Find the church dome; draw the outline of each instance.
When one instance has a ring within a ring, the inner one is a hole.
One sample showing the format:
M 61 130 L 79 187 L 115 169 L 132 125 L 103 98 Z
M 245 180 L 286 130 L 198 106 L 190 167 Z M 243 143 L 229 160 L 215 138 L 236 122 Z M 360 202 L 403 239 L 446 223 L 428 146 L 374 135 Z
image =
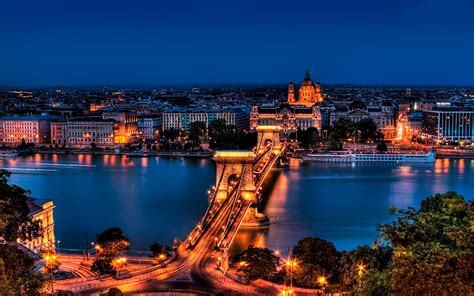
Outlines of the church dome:
M 312 80 L 311 79 L 309 71 L 306 71 L 304 79 L 302 83 L 302 86 L 314 86 L 314 84 Z

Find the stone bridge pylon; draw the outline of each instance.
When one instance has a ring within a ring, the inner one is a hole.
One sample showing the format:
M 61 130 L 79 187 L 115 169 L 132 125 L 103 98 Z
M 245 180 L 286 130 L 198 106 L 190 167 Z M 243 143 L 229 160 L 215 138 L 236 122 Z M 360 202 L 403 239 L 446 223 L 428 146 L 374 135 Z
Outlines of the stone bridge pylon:
M 221 200 L 227 198 L 229 186 L 232 186 L 232 180 L 241 179 L 240 188 L 241 195 L 245 200 L 252 201 L 256 201 L 256 191 L 253 170 L 253 165 L 256 155 L 251 151 L 219 151 L 214 155 L 214 159 L 216 162 L 216 188 L 217 192 L 216 199 Z
M 263 154 L 266 150 L 267 144 L 270 143 L 272 144 L 272 150 L 277 154 L 279 154 L 281 150 L 280 135 L 281 126 L 260 125 L 256 129 L 258 133 L 257 150 L 258 155 Z

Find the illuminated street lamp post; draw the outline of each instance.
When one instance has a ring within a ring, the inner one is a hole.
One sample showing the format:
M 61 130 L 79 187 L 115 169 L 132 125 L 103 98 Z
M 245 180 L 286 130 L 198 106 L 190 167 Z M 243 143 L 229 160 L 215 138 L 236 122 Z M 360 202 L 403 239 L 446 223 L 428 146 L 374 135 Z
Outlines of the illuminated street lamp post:
M 61 241 L 59 240 L 57 240 L 57 250 L 56 251 L 59 256 L 60 250 L 60 245 Z
M 363 274 L 365 271 L 365 266 L 362 262 L 360 263 L 359 263 L 357 267 L 359 280 L 359 286 L 361 286 L 362 282 L 362 278 Z

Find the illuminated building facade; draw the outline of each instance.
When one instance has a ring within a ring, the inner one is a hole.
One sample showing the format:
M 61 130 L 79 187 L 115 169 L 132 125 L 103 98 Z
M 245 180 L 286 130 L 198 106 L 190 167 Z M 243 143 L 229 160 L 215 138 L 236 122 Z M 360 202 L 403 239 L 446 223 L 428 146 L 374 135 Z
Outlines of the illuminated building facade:
M 46 116 L 13 116 L 9 117 L 4 117 L 0 118 L 0 143 L 4 144 L 17 145 L 23 140 L 27 143 L 32 143 L 36 144 L 49 143 L 50 139 L 50 118 Z
M 294 82 L 290 82 L 288 89 L 288 101 L 278 106 L 253 106 L 250 115 L 250 127 L 253 131 L 259 126 L 268 125 L 279 126 L 284 135 L 294 131 L 301 130 L 305 130 L 311 127 L 316 128 L 320 131 L 322 124 L 322 115 L 320 107 L 317 103 L 323 102 L 324 98 L 319 82 L 315 84 L 310 77 L 308 70 L 298 91 L 298 97 L 296 97 Z
M 112 148 L 115 144 L 115 138 L 118 137 L 119 123 L 112 119 L 104 119 L 101 117 L 88 117 L 84 118 L 76 118 L 68 120 L 67 125 L 67 146 L 75 148 L 90 148 L 93 142 L 97 147 L 104 148 Z
M 40 225 L 40 236 L 32 240 L 23 242 L 28 248 L 37 252 L 46 250 L 53 251 L 55 250 L 54 218 L 53 210 L 55 207 L 53 201 L 49 200 L 42 202 L 35 199 L 31 198 L 28 203 L 30 211 L 29 215 L 34 221 L 38 221 Z
M 310 127 L 321 129 L 321 112 L 318 105 L 308 108 L 304 106 L 300 106 L 287 104 L 282 104 L 277 107 L 261 107 L 253 106 L 250 116 L 250 127 L 253 131 L 259 126 L 264 126 L 268 125 L 280 127 L 282 132 L 286 134 L 293 131 L 301 130 L 305 130 Z
M 139 116 L 137 121 L 138 131 L 142 138 L 148 140 L 154 140 L 158 139 L 159 135 L 159 131 L 161 124 L 161 119 L 157 117 L 143 116 Z
M 206 123 L 207 128 L 211 122 L 215 120 L 222 119 L 229 125 L 235 125 L 239 129 L 244 129 L 248 128 L 248 113 L 246 114 L 240 110 L 231 111 L 225 110 L 220 111 L 208 110 L 179 110 L 175 111 L 168 111 L 163 113 L 163 121 L 162 126 L 163 130 L 177 129 L 181 129 L 188 131 L 191 123 L 200 121 Z
M 474 127 L 473 123 L 474 119 L 474 108 L 444 107 L 434 108 L 432 110 L 423 110 L 422 131 L 423 135 L 428 136 L 437 141 L 464 141 L 462 140 L 474 141 Z
M 51 144 L 56 145 L 66 145 L 68 136 L 67 133 L 67 128 L 68 124 L 66 120 L 56 120 L 51 122 L 50 126 L 51 132 Z
M 383 135 L 385 139 L 392 139 L 397 136 L 396 123 L 396 108 L 391 102 L 387 101 L 384 102 L 380 105 L 367 105 L 360 100 L 354 100 L 351 104 L 337 105 L 331 107 L 330 116 L 330 124 L 332 127 L 333 123 L 341 118 L 347 118 L 353 122 L 357 122 L 365 118 L 370 118 L 375 122 L 379 130 Z
M 138 130 L 137 120 L 137 116 L 134 112 L 122 111 L 111 111 L 109 112 L 103 112 L 101 117 L 105 120 L 109 120 L 111 119 L 118 123 L 114 127 L 114 144 L 124 144 L 131 143 L 136 141 L 140 138 Z
M 321 102 L 325 99 L 321 89 L 319 82 L 314 83 L 310 76 L 309 71 L 306 71 L 305 76 L 300 87 L 298 91 L 298 97 L 296 100 L 295 87 L 293 83 L 294 82 L 290 82 L 288 88 L 288 103 L 291 105 L 301 105 L 309 108 L 316 104 Z

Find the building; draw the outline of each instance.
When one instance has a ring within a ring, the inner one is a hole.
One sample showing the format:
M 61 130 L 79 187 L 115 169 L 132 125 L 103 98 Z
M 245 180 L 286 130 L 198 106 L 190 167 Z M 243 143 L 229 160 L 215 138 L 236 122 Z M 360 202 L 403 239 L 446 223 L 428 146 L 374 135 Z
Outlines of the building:
M 50 142 L 50 125 L 51 117 L 45 116 L 9 116 L 0 118 L 0 144 L 17 145 L 24 140 L 27 143 L 41 144 Z
M 254 130 L 261 125 L 267 125 L 280 126 L 281 130 L 284 134 L 288 134 L 290 132 L 299 130 L 305 130 L 310 127 L 321 129 L 321 112 L 319 106 L 308 107 L 288 104 L 282 104 L 277 107 L 258 107 L 256 106 L 252 107 L 252 111 L 250 117 L 250 128 Z
M 192 109 L 190 110 L 186 110 L 168 111 L 163 113 L 163 117 L 162 130 L 181 129 L 188 131 L 191 123 L 199 121 L 206 123 L 207 128 L 211 122 L 215 120 L 222 119 L 229 125 L 235 125 L 239 129 L 246 129 L 249 127 L 248 114 L 247 114 L 240 110 L 208 110 Z
M 148 140 L 154 140 L 158 139 L 159 135 L 159 131 L 161 126 L 161 118 L 159 117 L 143 116 L 139 116 L 137 120 L 138 131 L 142 138 Z
M 23 242 L 24 245 L 28 247 L 28 248 L 37 252 L 48 250 L 53 252 L 55 249 L 54 218 L 53 210 L 55 207 L 53 201 L 49 200 L 42 202 L 38 200 L 31 198 L 28 203 L 29 208 L 30 212 L 29 215 L 33 221 L 38 221 L 40 226 L 40 236 L 30 241 Z
M 137 121 L 137 117 L 136 113 L 127 111 L 109 111 L 102 113 L 102 119 L 107 120 L 111 119 L 120 124 L 115 125 L 116 130 L 114 132 L 114 144 L 124 144 L 131 143 L 136 141 L 140 138 L 138 130 Z
M 436 107 L 431 110 L 423 110 L 422 129 L 422 136 L 426 136 L 438 141 L 462 141 L 466 140 L 470 141 L 474 141 L 474 127 L 473 123 L 474 119 L 474 108 L 467 108 L 452 106 L 447 106 L 443 107 Z
M 123 136 L 118 134 L 119 130 L 119 123 L 112 119 L 104 119 L 101 117 L 85 117 L 83 118 L 75 118 L 67 121 L 67 146 L 75 148 L 89 148 L 95 143 L 96 147 L 105 148 L 112 148 L 116 145 L 114 144 L 123 141 Z
M 395 138 L 397 134 L 396 127 L 396 107 L 390 102 L 385 100 L 382 104 L 376 105 L 367 105 L 360 100 L 355 100 L 349 104 L 338 104 L 331 107 L 330 118 L 330 125 L 332 126 L 334 122 L 342 118 L 347 118 L 353 122 L 357 122 L 362 119 L 369 118 L 375 122 L 379 130 L 384 136 L 385 139 L 391 139 Z
M 421 111 L 416 111 L 408 113 L 407 118 L 407 130 L 408 134 L 410 137 L 414 136 L 421 135 L 422 131 L 423 112 Z
M 299 87 L 297 100 L 296 96 L 293 82 L 290 82 L 288 88 L 288 103 L 291 105 L 301 105 L 309 108 L 316 104 L 321 102 L 325 99 L 321 89 L 319 82 L 317 81 L 315 85 L 310 76 L 309 71 L 306 71 L 305 76 L 300 87 Z
M 291 131 L 305 130 L 311 127 L 316 128 L 320 130 L 322 126 L 322 115 L 319 103 L 323 102 L 324 97 L 319 82 L 315 84 L 310 77 L 309 71 L 306 71 L 305 77 L 296 95 L 293 82 L 289 83 L 287 102 L 276 106 L 253 106 L 250 115 L 250 128 L 254 130 L 261 125 L 271 125 L 280 126 L 282 133 L 288 135 Z
M 56 145 L 66 145 L 68 137 L 67 132 L 68 124 L 66 120 L 55 120 L 50 123 L 51 134 L 51 144 Z

